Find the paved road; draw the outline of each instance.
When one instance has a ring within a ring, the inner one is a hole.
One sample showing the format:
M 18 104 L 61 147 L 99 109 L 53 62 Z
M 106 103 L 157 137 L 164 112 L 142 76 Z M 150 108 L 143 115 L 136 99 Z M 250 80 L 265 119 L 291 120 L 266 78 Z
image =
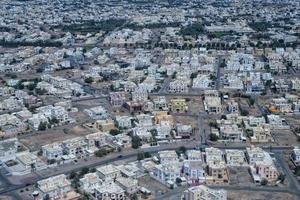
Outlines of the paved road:
M 22 111 L 22 109 L 14 109 L 12 110 L 8 110 L 2 111 L 1 110 L 0 115 L 13 113 L 16 112 Z
M 163 92 L 161 93 L 150 93 L 149 96 L 174 96 L 189 97 L 197 97 L 202 96 L 202 94 L 198 92 L 198 93 L 191 92 L 187 93 L 169 93 Z
M 214 185 L 215 186 L 208 186 L 215 189 L 236 190 L 238 190 L 243 191 L 243 190 L 247 191 L 251 191 L 256 192 L 254 191 L 261 192 L 280 192 L 293 194 L 298 196 L 300 195 L 300 191 L 294 190 L 288 187 L 285 188 L 268 186 L 233 186 L 227 185 L 221 186 L 223 185 L 218 186 Z
M 201 144 L 206 144 L 207 138 L 206 130 L 205 130 L 204 126 L 204 122 L 203 117 L 204 119 L 205 115 L 206 114 L 200 113 L 197 119 L 197 123 L 200 136 Z
M 168 88 L 171 80 L 171 77 L 169 77 L 165 78 L 165 79 L 161 87 L 161 88 L 158 93 L 161 94 L 167 93 L 168 92 Z
M 24 187 L 29 184 L 33 184 L 40 180 L 53 176 L 61 174 L 67 174 L 73 171 L 80 171 L 84 167 L 92 168 L 101 165 L 109 163 L 134 157 L 137 157 L 138 152 L 141 151 L 141 149 L 135 150 L 132 149 L 118 153 L 112 153 L 105 157 L 101 158 L 92 157 L 85 161 L 76 163 L 75 166 L 73 163 L 65 165 L 55 169 L 48 169 L 41 171 L 37 172 L 37 175 L 30 179 L 22 180 L 21 176 L 19 181 L 23 184 L 16 185 L 12 185 L 0 189 L 0 195 L 7 194 L 11 193 Z M 181 142 L 169 144 L 165 144 L 162 146 L 147 148 L 143 149 L 143 151 L 153 153 L 164 150 L 175 150 L 182 146 L 189 146 L 192 148 L 198 144 L 194 141 L 184 141 L 186 142 Z M 122 155 L 122 158 L 118 157 Z
M 15 192 L 25 187 L 29 184 L 33 184 L 40 180 L 53 176 L 60 174 L 67 174 L 73 171 L 80 171 L 84 167 L 92 168 L 101 165 L 118 161 L 132 158 L 136 157 L 138 153 L 141 149 L 137 150 L 129 149 L 122 152 L 109 154 L 108 156 L 102 158 L 90 157 L 89 159 L 80 161 L 74 165 L 73 163 L 58 167 L 60 168 L 48 169 L 37 172 L 33 178 L 29 179 L 22 180 L 21 176 L 19 181 L 23 184 L 14 185 L 6 181 L 5 187 L 0 189 L 0 195 L 12 194 L 18 199 Z M 199 141 L 188 140 L 190 141 L 184 141 L 166 144 L 159 146 L 142 149 L 143 151 L 153 153 L 164 150 L 177 150 L 180 146 L 184 146 L 188 149 L 193 149 L 196 147 L 204 148 L 208 146 L 204 145 L 200 145 Z M 286 189 L 276 188 L 275 189 L 271 188 L 258 187 L 258 188 L 248 188 L 247 189 L 255 191 L 270 191 L 289 192 L 293 192 L 289 190 L 296 190 L 296 193 L 300 192 L 298 183 L 292 181 L 291 188 Z M 223 149 L 244 149 L 248 145 L 244 144 L 245 145 L 229 146 L 219 145 L 215 145 L 215 147 Z M 280 147 L 272 147 L 272 151 L 281 153 L 281 151 L 285 150 L 292 149 L 292 147 Z M 284 165 L 284 161 L 279 158 L 279 162 L 286 170 L 287 177 L 290 182 L 291 173 Z M 243 190 L 247 188 L 240 187 L 227 186 L 228 189 Z M 263 147 L 268 151 L 269 147 Z M 170 194 L 166 194 L 172 197 L 172 193 Z M 225 189 L 227 187 L 222 187 Z M 167 196 L 164 198 L 167 199 Z
M 276 153 L 275 156 L 276 160 L 280 165 L 281 166 L 283 171 L 286 176 L 287 179 L 289 183 L 289 186 L 290 190 L 295 191 L 297 191 L 299 196 L 300 196 L 300 187 L 298 182 L 294 175 L 289 168 L 289 167 L 283 156 L 282 152 L 278 153 Z
M 220 66 L 222 61 L 222 57 L 220 56 L 217 57 L 216 68 L 216 82 L 215 84 L 216 90 L 219 90 L 220 86 L 220 80 L 221 74 L 220 72 L 221 68 Z
M 90 101 L 91 100 L 105 99 L 108 97 L 105 95 L 100 95 L 102 96 L 99 95 L 97 96 L 93 96 L 84 98 L 80 98 L 71 100 L 73 102 Z

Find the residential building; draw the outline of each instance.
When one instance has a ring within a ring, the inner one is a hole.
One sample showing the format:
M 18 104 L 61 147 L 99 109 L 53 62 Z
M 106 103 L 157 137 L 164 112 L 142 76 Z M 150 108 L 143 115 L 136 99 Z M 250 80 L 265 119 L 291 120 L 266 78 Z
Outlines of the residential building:
M 233 100 L 230 100 L 226 102 L 227 106 L 227 109 L 229 113 L 239 113 L 239 106 L 237 102 Z
M 103 184 L 99 185 L 96 186 L 94 190 L 95 191 L 94 193 L 95 199 L 100 200 L 125 200 L 126 198 L 125 194 L 125 190 L 124 190 L 114 182 L 103 182 Z
M 56 199 L 63 198 L 66 194 L 72 190 L 71 187 L 71 182 L 67 179 L 66 175 L 62 174 L 60 175 L 55 176 L 45 179 L 41 180 L 37 182 L 37 187 L 41 193 L 41 195 L 44 199 L 47 195 L 50 199 Z
M 115 119 L 116 122 L 118 127 L 121 128 L 125 128 L 125 129 L 133 127 L 132 126 L 132 117 L 128 116 L 116 116 Z
M 220 128 L 220 135 L 223 140 L 227 141 L 238 142 L 242 141 L 243 137 L 243 130 L 236 124 L 230 120 L 223 120 L 225 121 L 221 121 Z
M 109 164 L 107 165 L 101 166 L 96 168 L 98 176 L 99 176 L 99 178 L 105 182 L 114 182 L 117 178 L 121 176 L 120 170 L 115 166 L 111 164 Z
M 114 121 L 112 119 L 108 118 L 107 119 L 97 120 L 95 123 L 95 127 L 100 130 L 104 132 L 108 132 L 113 129 L 115 129 Z
M 183 195 L 185 200 L 227 200 L 227 193 L 226 191 L 221 189 L 221 190 L 210 189 L 209 187 L 202 185 L 197 186 L 191 187 L 186 190 L 185 190 Z
M 97 173 L 87 173 L 89 174 L 85 174 L 79 181 L 80 189 L 85 192 L 92 194 L 94 193 L 96 187 L 100 186 L 102 183 L 101 179 L 98 177 Z
M 247 164 L 244 152 L 240 150 L 227 150 L 229 149 L 225 150 L 225 154 L 226 160 L 228 166 L 236 166 L 234 167 L 241 166 L 245 166 Z
M 197 77 L 193 79 L 193 83 L 192 88 L 195 89 L 208 89 L 212 87 L 212 81 L 209 76 L 210 75 L 206 75 L 200 74 L 198 75 L 197 76 Z
M 213 147 L 211 147 L 205 149 L 206 155 L 205 153 L 206 162 L 208 166 L 208 175 L 206 178 L 206 182 L 210 183 L 214 183 L 218 184 L 223 183 L 228 183 L 228 174 L 226 164 L 223 156 L 223 152 L 220 150 Z
M 80 155 L 85 153 L 87 149 L 87 144 L 84 137 L 75 137 L 63 141 L 62 144 L 63 152 L 69 155 L 80 156 Z
M 107 111 L 104 107 L 100 106 L 96 106 L 98 107 L 95 107 L 88 109 L 83 110 L 93 119 L 98 120 L 102 119 L 106 119 L 109 115 Z
M 277 180 L 279 173 L 275 166 L 275 165 L 269 153 L 265 152 L 265 151 L 258 147 L 249 147 L 247 148 L 246 149 L 246 155 L 249 162 L 250 166 L 251 173 L 254 180 L 254 182 L 260 182 L 264 179 L 265 179 L 269 182 L 273 183 Z
M 0 141 L 0 163 L 4 163 L 9 160 L 14 160 L 16 158 L 16 154 L 18 149 L 18 139 L 16 138 L 11 138 L 9 139 L 5 139 L 7 140 Z
M 132 93 L 132 101 L 137 102 L 144 102 L 148 100 L 148 94 L 147 90 L 143 89 L 145 88 L 137 87 Z
M 170 162 L 172 163 L 167 163 L 163 164 L 155 165 L 151 172 L 150 171 L 150 176 L 163 184 L 173 187 L 176 182 L 176 178 L 180 177 L 181 165 L 179 162 Z
M 170 81 L 169 88 L 169 92 L 172 93 L 187 93 L 188 91 L 188 85 L 187 81 L 179 79 L 177 79 L 175 80 L 171 82 Z
M 270 126 L 271 129 L 289 129 L 289 125 L 286 123 L 285 119 L 278 115 L 270 114 L 272 115 L 269 115 L 267 116 L 268 120 L 268 122 Z
M 131 195 L 137 192 L 138 192 L 139 188 L 138 184 L 138 180 L 133 178 L 125 177 L 118 177 L 116 180 L 116 182 L 121 188 L 125 190 L 126 194 Z
M 252 127 L 252 131 L 253 135 L 250 138 L 251 142 L 256 143 L 263 143 L 272 142 L 273 140 L 273 139 L 270 128 L 267 126 L 260 126 L 258 127 Z
M 218 114 L 222 113 L 222 108 L 221 99 L 220 97 L 212 96 L 205 96 L 205 98 L 203 102 L 204 104 L 205 111 L 211 114 Z
M 294 147 L 294 148 L 291 155 L 292 161 L 296 164 L 294 165 L 300 166 L 300 148 L 298 147 Z
M 119 107 L 123 106 L 123 105 L 126 101 L 126 97 L 124 92 L 111 92 L 109 95 L 109 99 L 112 106 L 115 107 Z
M 189 138 L 191 137 L 193 133 L 193 129 L 191 125 L 189 125 L 177 124 L 176 129 L 176 137 L 179 138 L 185 138 L 183 139 Z
M 178 156 L 176 152 L 171 150 L 170 151 L 168 150 L 164 151 L 160 151 L 158 154 L 160 161 L 161 164 L 173 163 L 174 161 L 174 163 L 178 162 Z
M 170 111 L 175 112 L 186 112 L 188 109 L 188 107 L 185 99 L 171 99 L 169 104 L 168 106 Z
M 154 110 L 157 111 L 164 111 L 168 110 L 168 106 L 167 101 L 165 97 L 166 96 L 157 96 L 159 97 L 155 97 L 153 100 L 154 106 Z
M 205 178 L 206 170 L 205 172 L 206 167 L 205 163 L 201 160 L 193 160 L 189 159 L 183 161 L 183 171 L 182 169 L 184 176 L 188 181 L 189 184 L 197 184 L 205 182 Z
M 60 160 L 63 155 L 63 149 L 61 144 L 57 143 L 52 143 L 50 144 L 49 144 L 42 146 L 42 150 L 43 156 L 44 157 L 48 160 L 53 160 L 51 159 Z

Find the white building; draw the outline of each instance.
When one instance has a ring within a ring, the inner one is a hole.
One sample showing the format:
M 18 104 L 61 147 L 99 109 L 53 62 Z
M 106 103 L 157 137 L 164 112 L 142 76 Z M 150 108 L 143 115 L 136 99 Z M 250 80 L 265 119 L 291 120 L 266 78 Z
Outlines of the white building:
M 42 195 L 42 197 L 48 196 L 50 199 L 63 198 L 65 194 L 71 191 L 71 185 L 70 181 L 66 178 L 66 175 L 62 174 L 60 175 L 54 176 L 47 179 L 42 180 L 37 182 L 38 189 L 39 189 Z
M 103 184 L 96 186 L 94 190 L 95 198 L 95 199 L 100 200 L 125 200 L 126 198 L 125 194 L 125 190 L 124 190 L 119 186 L 115 183 L 113 182 L 103 182 Z
M 185 200 L 227 200 L 227 192 L 224 190 L 215 190 L 203 185 L 199 185 L 199 186 L 192 187 L 185 190 L 183 195 Z
M 172 93 L 187 93 L 188 91 L 188 85 L 187 81 L 178 79 L 176 80 L 175 80 L 171 82 L 170 81 L 169 88 L 169 92 Z
M 86 109 L 84 110 L 91 118 L 95 120 L 99 120 L 108 118 L 109 115 L 107 111 L 104 107 L 100 106 L 96 106 L 98 107 L 89 108 L 91 109 Z
M 85 174 L 84 177 L 79 180 L 80 189 L 88 193 L 93 194 L 96 187 L 100 186 L 102 182 L 100 178 L 98 177 L 97 173 L 87 173 L 89 174 Z
M 7 140 L 0 141 L 0 163 L 3 163 L 9 160 L 14 160 L 16 157 L 16 155 L 18 147 L 18 142 L 17 138 L 11 138 L 9 139 L 5 139 Z
M 63 149 L 61 145 L 62 144 L 56 143 L 53 143 L 49 144 L 42 146 L 43 157 L 44 157 L 49 160 L 55 159 L 56 160 L 60 160 L 63 155 Z
M 291 157 L 294 162 L 296 165 L 300 165 L 300 151 L 299 147 L 294 147 L 293 151 L 292 152 Z
M 225 150 L 226 161 L 228 166 L 245 166 L 247 164 L 244 152 L 240 150 Z
M 99 178 L 105 182 L 113 182 L 117 178 L 121 176 L 120 170 L 115 166 L 111 164 L 109 164 L 107 165 L 101 166 L 96 168 L 98 176 L 99 176 Z
M 175 163 L 178 162 L 178 156 L 176 152 L 171 150 L 170 151 L 166 150 L 167 151 L 160 151 L 158 154 L 160 161 L 161 164 Z
M 131 122 L 132 118 L 129 116 L 117 116 L 116 115 L 115 120 L 119 128 L 131 128 L 132 126 L 132 120 Z
M 176 182 L 176 178 L 180 177 L 180 172 L 182 165 L 178 162 L 172 162 L 174 163 L 170 163 L 155 165 L 154 167 L 150 173 L 150 176 L 160 182 L 166 185 L 174 185 Z

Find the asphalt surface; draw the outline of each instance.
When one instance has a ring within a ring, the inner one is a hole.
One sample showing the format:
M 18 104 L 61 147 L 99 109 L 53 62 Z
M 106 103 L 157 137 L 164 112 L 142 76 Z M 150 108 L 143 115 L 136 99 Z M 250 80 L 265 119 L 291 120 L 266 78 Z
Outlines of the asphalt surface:
M 1 180 L 6 180 L 5 187 L 0 188 L 0 195 L 11 195 L 18 199 L 16 193 L 19 190 L 27 186 L 35 183 L 40 180 L 53 176 L 61 174 L 68 174 L 72 171 L 80 171 L 84 167 L 92 168 L 109 163 L 136 157 L 138 153 L 141 149 L 137 150 L 132 150 L 109 154 L 108 156 L 101 158 L 96 158 L 94 157 L 85 161 L 80 162 L 80 161 L 76 164 L 71 164 L 67 165 L 54 169 L 49 169 L 38 172 L 35 177 L 29 180 L 20 180 L 23 184 L 14 185 L 10 183 L 4 176 L 0 176 Z M 253 187 L 231 186 L 211 186 L 216 188 L 220 187 L 221 188 L 233 190 L 245 190 L 256 191 L 279 192 L 283 192 L 292 193 L 300 196 L 300 192 L 299 185 L 297 181 L 289 169 L 287 165 L 281 156 L 281 151 L 290 149 L 293 147 L 272 147 L 272 151 L 275 152 L 276 157 L 279 163 L 283 168 L 289 182 L 289 187 L 285 188 L 271 187 L 265 186 Z M 180 146 L 184 146 L 188 149 L 193 149 L 198 146 L 204 148 L 208 146 L 202 145 L 195 141 L 186 141 L 184 142 L 179 142 L 156 147 L 142 149 L 145 152 L 155 153 L 159 151 L 166 150 L 177 150 Z M 237 146 L 233 147 L 223 146 L 214 146 L 222 149 L 245 149 L 245 146 Z M 169 194 L 165 194 L 172 196 L 173 191 Z M 269 149 L 269 147 L 264 147 L 265 149 Z M 167 196 L 161 198 L 167 199 Z M 178 192 L 177 188 L 174 193 Z

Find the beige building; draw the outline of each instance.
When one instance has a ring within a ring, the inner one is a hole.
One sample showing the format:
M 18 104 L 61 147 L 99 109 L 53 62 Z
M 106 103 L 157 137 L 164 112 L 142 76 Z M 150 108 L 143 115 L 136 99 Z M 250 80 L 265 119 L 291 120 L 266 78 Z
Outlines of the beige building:
M 171 99 L 168 105 L 170 111 L 175 112 L 184 112 L 188 110 L 188 106 L 185 99 Z
M 185 200 L 227 200 L 227 192 L 224 190 L 223 189 L 219 190 L 210 189 L 209 187 L 203 185 L 199 185 L 199 186 L 192 187 L 185 190 L 183 196 Z
M 43 197 L 47 196 L 51 199 L 64 199 L 64 196 L 73 189 L 71 187 L 71 182 L 67 179 L 66 175 L 62 174 L 39 181 L 37 183 L 38 188 L 41 193 L 41 194 Z
M 212 147 L 205 149 L 206 155 L 206 160 L 208 167 L 208 175 L 206 178 L 206 182 L 210 184 L 217 184 L 228 183 L 228 173 L 226 165 L 222 151 L 216 148 Z

